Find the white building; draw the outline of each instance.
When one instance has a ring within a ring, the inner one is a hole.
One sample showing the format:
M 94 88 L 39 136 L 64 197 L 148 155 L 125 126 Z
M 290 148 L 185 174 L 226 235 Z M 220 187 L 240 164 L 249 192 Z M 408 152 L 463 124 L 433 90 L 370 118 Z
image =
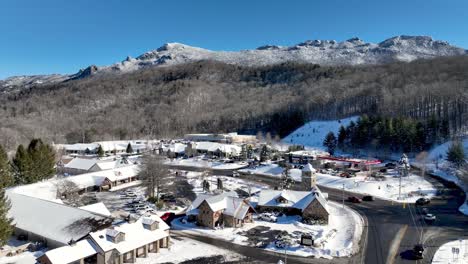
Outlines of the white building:
M 134 263 L 137 258 L 144 258 L 148 256 L 148 253 L 158 253 L 160 248 L 168 248 L 170 243 L 169 232 L 169 226 L 156 215 L 150 215 L 144 216 L 132 223 L 125 223 L 91 233 L 84 239 L 74 244 L 48 251 L 37 259 L 39 263 L 44 264 L 90 263 L 104 264 L 109 263 L 117 264 L 128 263 Z

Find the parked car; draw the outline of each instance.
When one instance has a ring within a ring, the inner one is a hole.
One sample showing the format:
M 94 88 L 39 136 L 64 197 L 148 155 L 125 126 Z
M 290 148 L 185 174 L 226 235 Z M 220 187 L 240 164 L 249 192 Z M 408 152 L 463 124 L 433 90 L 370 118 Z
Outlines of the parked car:
M 239 172 L 235 171 L 232 173 L 232 177 L 239 177 L 240 176 Z
M 423 259 L 423 256 L 424 248 L 422 244 L 418 244 L 416 245 L 415 245 L 412 251 L 413 257 L 416 259 Z
M 424 216 L 424 220 L 427 222 L 431 222 L 430 223 L 435 221 L 436 220 L 436 216 L 432 214 L 427 214 Z
M 258 217 L 261 221 L 262 220 L 270 222 L 277 222 L 277 217 L 272 213 L 263 213 L 258 216 Z
M 426 215 L 430 212 L 429 211 L 428 208 L 422 208 L 421 210 L 421 214 Z
M 392 169 L 396 168 L 396 164 L 394 163 L 388 162 L 390 163 L 386 163 L 385 166 L 387 169 Z
M 354 196 L 350 196 L 352 197 L 348 197 L 348 201 L 354 203 L 361 203 L 361 199 L 358 198 Z
M 365 201 L 373 201 L 376 199 L 374 197 L 370 195 L 365 195 L 367 196 L 363 196 L 362 200 Z
M 430 203 L 430 200 L 427 198 L 418 198 L 420 199 L 416 200 L 416 205 L 426 205 Z
M 175 218 L 175 213 L 171 212 L 168 212 L 164 213 L 161 217 L 161 218 L 166 224 L 170 225 L 171 221 Z
M 160 197 L 162 201 L 166 202 L 167 203 L 175 203 L 176 201 L 175 196 L 171 194 L 162 194 Z

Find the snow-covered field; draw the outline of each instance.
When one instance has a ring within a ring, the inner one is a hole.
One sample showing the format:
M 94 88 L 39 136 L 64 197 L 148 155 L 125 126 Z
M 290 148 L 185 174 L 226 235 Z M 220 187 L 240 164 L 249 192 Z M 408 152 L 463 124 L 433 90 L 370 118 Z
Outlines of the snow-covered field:
M 177 237 L 171 239 L 171 247 L 168 249 L 164 248 L 160 249 L 160 253 L 149 253 L 148 258 L 137 258 L 136 264 L 170 263 L 178 263 L 189 260 L 198 258 L 216 256 L 220 255 L 224 257 L 225 261 L 232 261 L 237 260 L 241 258 L 238 254 L 230 251 L 218 248 L 212 245 L 206 244 L 201 242 L 186 238 Z
M 208 168 L 218 170 L 228 170 L 244 168 L 249 165 L 245 162 L 227 163 L 225 163 L 217 161 L 213 161 L 203 160 L 199 157 L 194 157 L 196 158 L 182 159 L 176 159 L 169 161 L 165 163 L 168 164 L 178 166 L 196 167 L 199 168 Z
M 324 146 L 323 147 L 323 142 L 327 134 L 332 131 L 337 137 L 340 126 L 346 127 L 351 121 L 357 122 L 358 117 L 356 116 L 351 117 L 339 120 L 323 121 L 312 121 L 307 123 L 293 132 L 282 140 L 284 142 L 290 144 L 303 145 L 307 147 L 323 150 L 326 150 Z
M 468 263 L 468 240 L 455 240 L 457 241 L 452 241 L 445 244 L 440 247 L 435 254 L 432 261 L 432 264 L 464 264 Z M 458 248 L 459 253 L 455 255 L 452 251 L 453 248 Z
M 287 253 L 292 255 L 321 257 L 325 258 L 349 256 L 357 251 L 363 228 L 363 220 L 358 214 L 347 207 L 343 208 L 340 204 L 329 202 L 330 217 L 329 224 L 325 226 L 304 224 L 300 222 L 300 217 L 294 216 L 287 216 L 279 217 L 276 223 L 258 220 L 253 223 L 248 223 L 240 228 L 229 228 L 211 229 L 197 226 L 193 223 L 182 223 L 180 219 L 173 221 L 172 225 L 174 229 L 201 234 L 243 245 L 249 245 L 249 236 L 246 231 L 256 227 L 265 227 L 269 229 L 266 232 L 278 230 L 279 231 L 286 231 L 290 234 L 295 234 L 292 245 L 286 248 Z M 307 233 L 312 234 L 315 241 L 321 243 L 322 247 L 307 247 L 299 245 L 300 239 L 300 233 Z M 285 252 L 285 248 L 277 248 L 273 242 L 265 246 L 265 250 L 276 251 L 281 253 Z

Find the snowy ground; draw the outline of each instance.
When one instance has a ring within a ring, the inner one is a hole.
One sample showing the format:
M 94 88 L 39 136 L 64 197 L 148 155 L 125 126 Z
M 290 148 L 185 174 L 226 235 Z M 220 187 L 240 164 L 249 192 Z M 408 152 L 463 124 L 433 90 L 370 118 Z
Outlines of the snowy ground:
M 137 258 L 136 264 L 142 264 L 165 263 L 169 262 L 174 263 L 179 263 L 184 261 L 193 259 L 220 255 L 224 257 L 226 261 L 231 261 L 238 260 L 242 257 L 236 253 L 227 250 L 221 249 L 211 245 L 196 241 L 187 238 L 171 237 L 171 247 L 168 249 L 165 248 L 161 249 L 159 253 L 150 253 L 147 258 Z
M 27 264 L 36 263 L 36 258 L 40 256 L 45 252 L 41 251 L 32 252 L 27 251 L 22 253 L 15 256 L 9 257 L 0 257 L 0 264 L 13 264 L 11 263 L 18 264 Z
M 220 178 L 223 183 L 223 189 L 228 191 L 232 191 L 241 190 L 246 194 L 251 193 L 249 194 L 254 194 L 258 192 L 263 189 L 267 189 L 268 187 L 267 185 L 259 183 L 249 181 L 234 177 L 222 176 L 207 176 L 203 178 L 210 182 L 210 189 L 214 191 L 217 187 L 217 179 Z M 202 173 L 196 172 L 188 172 L 186 175 L 188 183 L 193 186 L 193 192 L 197 194 L 204 192 L 202 186 L 203 179 L 201 177 Z
M 192 232 L 225 240 L 242 245 L 258 246 L 254 241 L 259 238 L 258 235 L 250 235 L 253 230 L 260 229 L 262 231 L 260 236 L 267 236 L 276 234 L 282 231 L 287 231 L 292 238 L 292 245 L 286 248 L 286 252 L 292 255 L 321 257 L 326 258 L 348 256 L 358 251 L 358 246 L 361 236 L 363 228 L 363 222 L 361 217 L 355 212 L 346 207 L 332 202 L 329 202 L 330 217 L 329 224 L 324 226 L 303 224 L 298 216 L 283 216 L 278 218 L 278 222 L 274 223 L 265 221 L 257 220 L 253 223 L 248 223 L 240 228 L 211 229 L 197 226 L 193 223 L 182 223 L 180 218 L 172 222 L 173 228 L 187 232 Z M 317 244 L 321 245 L 317 247 L 307 247 L 299 245 L 301 233 L 311 234 Z M 274 237 L 265 247 L 266 250 L 277 251 L 281 253 L 285 252 L 285 248 L 277 248 L 274 244 Z
M 446 154 L 449 147 L 453 142 L 450 141 L 443 144 L 439 145 L 435 147 L 429 151 L 428 156 L 424 161 L 412 161 L 412 164 L 416 166 L 421 168 L 425 167 L 427 171 L 444 179 L 452 182 L 456 184 L 461 188 L 468 194 L 468 179 L 467 172 L 461 169 L 457 169 L 451 164 L 446 160 Z M 465 203 L 460 206 L 459 211 L 468 216 L 468 197 L 467 195 Z M 465 152 L 465 154 L 468 153 L 468 138 L 464 138 L 462 142 Z
M 435 254 L 432 261 L 432 264 L 464 264 L 468 263 L 468 240 L 455 240 L 457 241 L 452 241 L 445 244 L 440 247 Z M 459 254 L 452 253 L 453 248 L 458 248 Z
M 352 178 L 344 178 L 327 174 L 317 173 L 317 183 L 318 185 L 341 190 L 344 183 L 346 191 L 354 192 L 360 194 L 367 194 L 384 199 L 386 199 L 401 202 L 415 202 L 418 198 L 425 197 L 431 197 L 437 194 L 437 189 L 430 182 L 419 176 L 412 174 L 408 177 L 402 178 L 402 199 L 398 200 L 399 188 L 399 180 L 397 172 L 393 170 L 389 170 L 385 175 L 385 181 L 376 181 L 368 177 L 360 176 Z M 240 172 L 256 174 L 274 177 L 281 177 L 284 169 L 275 164 L 266 164 L 253 169 L 246 169 L 240 170 Z M 297 169 L 290 170 L 290 174 L 294 180 L 299 181 L 301 180 L 301 171 Z
M 244 168 L 249 165 L 245 162 L 226 163 L 218 161 L 202 160 L 201 157 L 193 157 L 195 158 L 183 159 L 176 159 L 169 161 L 166 162 L 166 164 L 174 165 L 179 166 L 195 167 L 200 168 L 209 168 L 217 170 L 233 170 L 243 168 Z
M 339 120 L 323 121 L 312 121 L 307 123 L 293 132 L 282 140 L 284 142 L 290 144 L 303 145 L 307 147 L 324 150 L 323 142 L 327 134 L 332 131 L 337 137 L 340 126 L 346 127 L 351 121 L 357 122 L 358 117 L 356 116 L 351 117 Z
M 428 181 L 417 175 L 411 174 L 407 177 L 402 177 L 402 199 L 398 199 L 399 193 L 399 180 L 398 173 L 393 170 L 389 170 L 385 177 L 385 181 L 377 181 L 367 177 L 362 176 L 358 176 L 351 178 L 346 178 L 325 174 L 317 173 L 317 184 L 321 186 L 325 186 L 330 188 L 341 189 L 343 188 L 343 183 L 346 191 L 362 194 L 368 194 L 382 199 L 386 199 L 398 202 L 405 202 L 414 203 L 418 198 L 425 197 L 434 197 L 437 193 L 437 189 Z

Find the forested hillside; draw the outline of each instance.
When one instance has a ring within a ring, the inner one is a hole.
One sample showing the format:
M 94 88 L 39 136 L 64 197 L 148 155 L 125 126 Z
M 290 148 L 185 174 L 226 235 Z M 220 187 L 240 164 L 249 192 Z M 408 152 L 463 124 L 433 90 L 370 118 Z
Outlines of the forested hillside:
M 358 114 L 413 117 L 419 119 L 428 119 L 434 116 L 447 123 L 451 135 L 466 132 L 468 116 L 468 56 L 461 56 L 383 65 L 324 67 L 318 65 L 289 63 L 262 67 L 244 67 L 209 61 L 203 61 L 167 67 L 156 67 L 125 74 L 93 77 L 50 85 L 25 88 L 13 93 L 0 94 L 0 143 L 10 149 L 32 138 L 39 137 L 55 142 L 76 142 L 109 139 L 149 137 L 173 137 L 189 132 L 215 132 L 238 131 L 255 134 L 258 130 L 284 136 L 311 118 L 333 119 Z

